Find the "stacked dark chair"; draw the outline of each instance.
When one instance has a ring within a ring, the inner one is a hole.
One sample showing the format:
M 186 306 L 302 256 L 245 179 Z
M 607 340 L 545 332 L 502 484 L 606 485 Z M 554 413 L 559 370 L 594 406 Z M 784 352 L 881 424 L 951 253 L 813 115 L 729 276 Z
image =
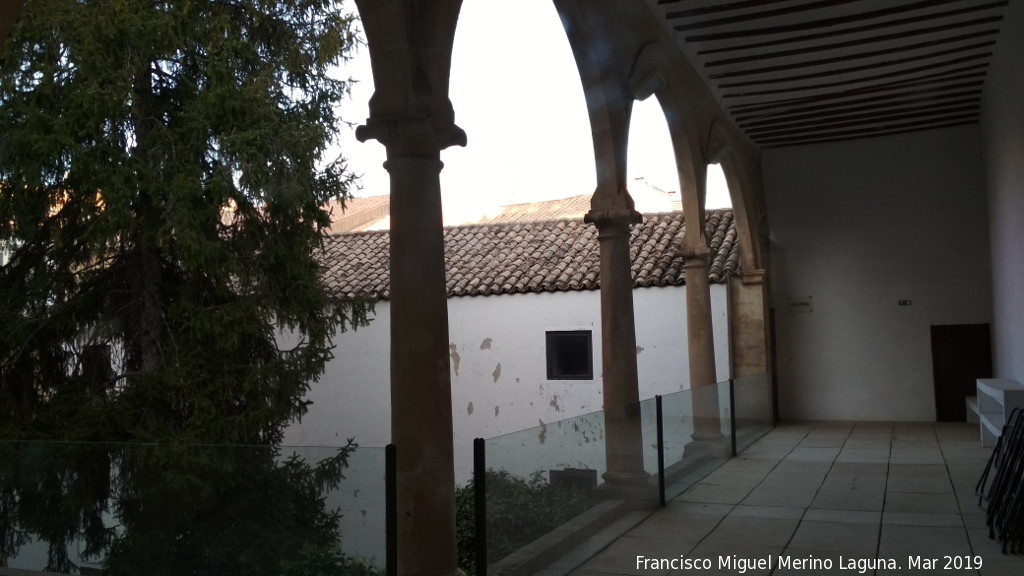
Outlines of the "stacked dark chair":
M 998 540 L 1002 546 L 1002 552 L 1014 554 L 1024 551 L 1024 411 L 1014 409 L 1003 429 L 976 487 L 976 493 L 979 497 L 979 505 L 986 507 L 989 538 Z

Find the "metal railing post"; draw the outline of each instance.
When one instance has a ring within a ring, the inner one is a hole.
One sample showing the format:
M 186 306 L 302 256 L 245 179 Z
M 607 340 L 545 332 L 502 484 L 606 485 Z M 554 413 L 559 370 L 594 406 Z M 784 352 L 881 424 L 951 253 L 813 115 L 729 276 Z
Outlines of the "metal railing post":
M 385 448 L 385 537 L 386 541 L 385 560 L 385 572 L 387 576 L 398 576 L 397 561 L 398 550 L 397 545 L 397 485 L 396 448 L 394 444 L 388 444 Z
M 733 457 L 737 456 L 736 422 L 735 395 L 734 378 L 729 378 L 729 395 L 730 417 L 731 452 Z
M 473 440 L 474 463 L 473 483 L 474 487 L 475 555 L 475 570 L 476 576 L 487 576 L 487 541 L 486 518 L 486 479 L 485 442 L 483 438 L 477 438 Z
M 656 409 L 656 424 L 657 446 L 658 479 L 659 501 L 661 507 L 666 507 L 665 475 L 664 452 L 664 439 L 663 418 L 662 395 L 655 395 Z

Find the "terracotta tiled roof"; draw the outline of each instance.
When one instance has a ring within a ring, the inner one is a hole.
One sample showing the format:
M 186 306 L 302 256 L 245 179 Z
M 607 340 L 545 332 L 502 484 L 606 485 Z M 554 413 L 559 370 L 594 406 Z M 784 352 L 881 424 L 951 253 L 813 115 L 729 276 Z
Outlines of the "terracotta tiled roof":
M 343 209 L 341 203 L 331 200 L 326 207 L 331 212 L 332 224 L 329 231 L 333 234 L 359 230 L 389 215 L 390 211 L 390 195 L 380 195 L 376 196 L 350 198 L 345 201 Z
M 584 194 L 567 198 L 501 206 L 499 213 L 493 216 L 484 216 L 474 223 L 483 224 L 489 224 L 511 222 L 531 222 L 549 220 L 575 218 L 582 219 L 585 214 L 590 211 L 592 194 Z
M 599 250 L 596 227 L 578 220 L 549 220 L 543 221 L 472 225 L 445 228 L 447 289 L 449 297 L 597 289 L 599 285 Z M 324 256 L 328 286 L 337 298 L 372 297 L 387 299 L 389 295 L 389 231 L 372 231 L 335 235 L 326 240 Z M 631 227 L 630 250 L 635 287 L 682 285 L 685 281 L 682 258 L 679 254 L 684 226 L 682 213 L 645 214 L 643 223 Z M 708 210 L 705 231 L 711 242 L 711 262 L 708 278 L 713 282 L 722 282 L 739 269 L 739 251 L 732 210 Z

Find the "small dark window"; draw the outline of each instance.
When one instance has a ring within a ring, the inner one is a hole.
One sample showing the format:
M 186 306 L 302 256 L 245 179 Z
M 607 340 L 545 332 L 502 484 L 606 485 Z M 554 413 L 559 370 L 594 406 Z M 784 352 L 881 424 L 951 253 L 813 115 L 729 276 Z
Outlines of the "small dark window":
M 546 333 L 547 380 L 593 380 L 592 331 L 550 331 Z

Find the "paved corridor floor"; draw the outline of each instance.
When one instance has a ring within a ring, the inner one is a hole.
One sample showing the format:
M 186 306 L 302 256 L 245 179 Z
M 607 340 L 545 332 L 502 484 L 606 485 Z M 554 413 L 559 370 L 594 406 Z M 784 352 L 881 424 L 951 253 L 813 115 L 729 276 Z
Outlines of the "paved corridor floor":
M 981 448 L 976 424 L 938 423 L 821 422 L 781 424 L 741 454 L 644 520 L 571 572 L 573 576 L 704 574 L 786 575 L 791 574 L 965 574 L 1024 576 L 1024 555 L 1002 555 L 998 543 L 989 539 L 983 512 L 973 491 L 992 449 Z M 673 570 L 669 561 L 682 559 L 710 564 L 711 570 Z

